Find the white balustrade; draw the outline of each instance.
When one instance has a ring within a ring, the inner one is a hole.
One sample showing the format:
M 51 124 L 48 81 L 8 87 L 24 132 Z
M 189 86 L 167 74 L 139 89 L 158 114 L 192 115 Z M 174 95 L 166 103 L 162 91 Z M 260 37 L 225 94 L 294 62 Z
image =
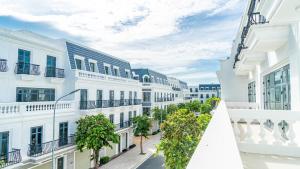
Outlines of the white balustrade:
M 231 119 L 237 142 L 240 146 L 240 151 L 254 153 L 270 154 L 281 155 L 290 155 L 300 157 L 300 137 L 296 131 L 300 131 L 300 111 L 280 110 L 272 110 L 250 109 L 228 109 L 228 112 Z
M 4 103 L 0 103 L 0 115 L 11 115 L 29 112 L 38 112 L 36 111 L 42 112 L 46 112 L 53 111 L 55 102 L 53 101 L 51 102 L 24 102 Z M 57 111 L 72 111 L 74 108 L 74 103 L 70 101 L 62 101 L 58 103 L 56 107 Z
M 226 105 L 228 109 L 258 109 L 259 107 L 259 106 L 257 103 L 253 102 L 226 102 Z

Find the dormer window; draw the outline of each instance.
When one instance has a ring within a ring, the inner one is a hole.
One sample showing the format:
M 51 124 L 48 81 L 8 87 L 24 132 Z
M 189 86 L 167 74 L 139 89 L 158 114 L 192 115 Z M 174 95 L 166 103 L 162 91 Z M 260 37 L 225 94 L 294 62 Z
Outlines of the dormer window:
M 130 70 L 127 70 L 126 68 L 125 73 L 126 78 L 131 78 L 130 74 Z
M 82 64 L 82 60 L 78 59 L 75 59 L 76 64 L 76 68 L 80 70 L 82 70 L 82 66 L 83 68 Z
M 90 71 L 95 72 L 95 63 L 90 63 Z
M 120 76 L 119 69 L 118 67 L 114 67 L 113 70 L 114 76 Z
M 104 71 L 106 75 L 111 75 L 111 66 L 108 64 L 104 64 Z

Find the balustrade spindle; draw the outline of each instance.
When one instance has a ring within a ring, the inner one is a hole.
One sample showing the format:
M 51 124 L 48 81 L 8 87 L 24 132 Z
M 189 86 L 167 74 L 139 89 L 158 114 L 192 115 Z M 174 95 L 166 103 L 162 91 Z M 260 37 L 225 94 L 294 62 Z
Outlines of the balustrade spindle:
M 240 130 L 238 126 L 238 120 L 240 119 L 232 119 L 233 121 L 233 125 L 234 133 L 236 137 L 236 139 L 238 142 L 241 141 Z
M 260 139 L 259 143 L 262 144 L 266 144 L 267 142 L 265 138 L 266 135 L 264 123 L 266 120 L 267 119 L 260 119 L 259 121 L 260 125 L 259 123 L 260 127 L 260 129 L 259 133 Z
M 251 127 L 252 123 L 251 125 L 252 121 L 252 119 L 246 119 L 246 124 L 247 122 L 246 126 L 247 125 L 246 133 L 247 131 L 246 136 L 246 141 L 250 143 L 253 143 L 252 134 L 253 134 L 252 129 L 252 125 Z
M 281 137 L 281 134 L 279 129 L 279 125 L 280 121 L 278 120 L 274 120 L 274 128 L 273 132 L 274 142 L 273 143 L 277 145 L 282 143 L 280 142 L 281 138 L 280 140 Z
M 292 120 L 288 121 L 287 122 L 289 126 L 289 130 L 287 136 L 290 142 L 289 143 L 290 146 L 295 146 L 296 145 L 295 140 L 296 135 L 295 134 L 294 126 L 293 125 L 294 121 L 290 121 Z

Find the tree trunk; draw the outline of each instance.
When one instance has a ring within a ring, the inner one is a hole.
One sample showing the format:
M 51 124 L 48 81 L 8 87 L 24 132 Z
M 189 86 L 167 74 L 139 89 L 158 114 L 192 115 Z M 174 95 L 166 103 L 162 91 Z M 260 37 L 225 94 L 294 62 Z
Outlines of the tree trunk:
M 98 169 L 99 167 L 99 150 L 95 150 L 93 151 L 94 155 L 94 169 Z
M 141 150 L 140 154 L 144 154 L 143 151 L 142 140 L 143 136 L 141 134 L 140 139 L 140 152 Z

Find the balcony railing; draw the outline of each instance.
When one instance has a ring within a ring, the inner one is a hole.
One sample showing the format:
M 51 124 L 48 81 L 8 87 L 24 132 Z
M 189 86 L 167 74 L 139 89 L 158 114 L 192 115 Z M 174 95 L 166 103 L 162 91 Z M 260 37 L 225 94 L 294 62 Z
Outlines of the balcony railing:
M 7 72 L 8 71 L 7 60 L 5 59 L 0 59 L 0 72 Z
M 91 100 L 87 101 L 80 101 L 80 109 L 82 110 L 95 109 L 96 107 L 96 102 Z
M 51 141 L 40 144 L 29 144 L 28 152 L 28 156 L 33 157 L 37 157 L 46 154 L 50 153 L 52 150 L 52 141 Z M 75 142 L 74 135 L 72 135 L 65 138 L 62 138 L 54 141 L 54 149 L 55 151 L 58 150 L 74 145 Z
M 46 67 L 46 71 L 45 76 L 48 77 L 65 78 L 63 77 L 65 77 L 64 70 L 65 69 L 61 69 L 53 67 Z
M 141 100 L 142 99 L 134 99 L 134 105 L 138 105 L 142 103 Z
M 116 131 L 126 128 L 130 127 L 132 125 L 132 121 L 130 120 L 128 121 L 124 121 L 126 122 L 120 123 L 115 125 L 115 129 Z
M 119 107 L 120 105 L 120 100 L 109 100 L 109 107 Z
M 17 63 L 16 66 L 15 73 L 18 74 L 36 75 L 40 75 L 40 66 L 35 64 L 24 63 L 20 62 L 21 63 Z
M 12 151 L 7 153 L 8 154 L 1 154 L 0 157 L 0 168 L 4 168 L 21 162 L 22 161 L 21 152 L 20 154 L 20 149 L 13 149 Z
M 133 100 L 132 99 L 128 99 L 128 105 L 133 105 Z

